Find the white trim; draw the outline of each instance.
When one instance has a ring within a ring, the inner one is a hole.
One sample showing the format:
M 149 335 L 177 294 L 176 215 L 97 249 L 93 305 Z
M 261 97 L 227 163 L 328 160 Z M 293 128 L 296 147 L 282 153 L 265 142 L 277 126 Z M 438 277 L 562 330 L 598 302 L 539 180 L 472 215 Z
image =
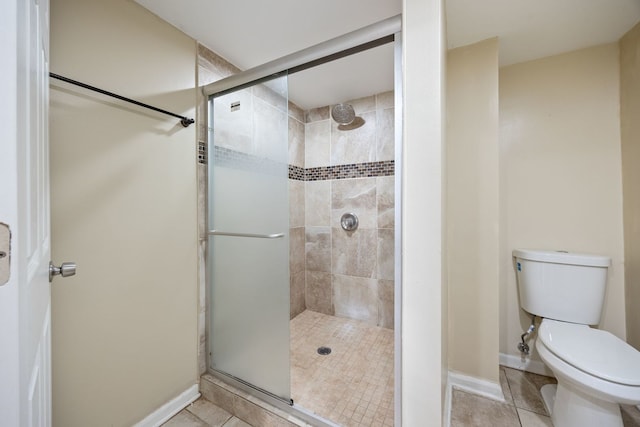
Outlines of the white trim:
M 500 384 L 490 381 L 462 374 L 457 372 L 449 371 L 448 375 L 447 386 L 449 388 L 454 388 L 469 392 L 474 394 L 492 399 L 501 402 L 506 402 Z M 448 389 L 446 393 L 451 393 Z
M 444 411 L 443 427 L 450 427 L 451 423 L 452 398 L 452 388 L 449 375 L 448 374 L 446 380 L 447 382 L 445 388 L 445 396 L 444 407 L 443 411 Z
M 159 408 L 150 414 L 141 421 L 135 424 L 134 427 L 155 427 L 160 426 L 191 403 L 200 397 L 199 388 L 198 384 L 196 383 L 176 397 Z
M 397 15 L 381 21 L 291 54 L 209 84 L 203 87 L 203 93 L 208 96 L 267 77 L 291 68 L 305 64 L 390 35 L 401 31 L 401 16 Z
M 500 353 L 499 356 L 499 363 L 504 366 L 515 369 L 551 377 L 556 377 L 553 373 L 542 361 L 532 360 L 530 356 L 526 357 Z
M 398 31 L 395 35 L 394 48 L 394 149 L 394 169 L 394 218 L 395 222 L 394 241 L 394 351 L 394 425 L 402 426 L 402 172 L 403 132 L 403 108 L 402 33 Z

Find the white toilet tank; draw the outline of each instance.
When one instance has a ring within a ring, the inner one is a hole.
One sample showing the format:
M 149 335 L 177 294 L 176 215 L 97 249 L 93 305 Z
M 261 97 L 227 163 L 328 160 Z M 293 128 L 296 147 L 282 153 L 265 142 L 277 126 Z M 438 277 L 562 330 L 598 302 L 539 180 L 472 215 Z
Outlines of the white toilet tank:
M 546 318 L 581 324 L 595 325 L 599 323 L 604 299 L 608 268 L 610 264 L 610 257 L 572 253 L 561 251 L 545 251 L 520 249 L 513 251 L 521 307 L 531 314 Z

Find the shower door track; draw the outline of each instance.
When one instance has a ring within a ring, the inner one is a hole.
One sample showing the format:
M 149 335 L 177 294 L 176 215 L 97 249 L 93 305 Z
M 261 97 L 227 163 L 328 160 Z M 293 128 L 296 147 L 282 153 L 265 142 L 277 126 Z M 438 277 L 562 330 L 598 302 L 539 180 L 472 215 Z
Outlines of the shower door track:
M 226 379 L 240 384 L 245 387 L 249 387 L 249 388 L 259 392 L 265 394 L 271 398 L 290 406 L 294 405 L 293 399 L 287 399 L 279 396 L 267 390 L 261 388 L 239 378 L 233 375 L 227 373 L 223 371 L 218 370 L 211 368 L 215 373 L 220 375 Z
M 401 31 L 401 14 L 392 17 L 294 53 L 230 76 L 204 86 L 202 89 L 205 96 L 213 98 L 263 82 L 304 70 L 389 43 L 394 43 L 396 34 Z
M 221 381 L 263 401 L 311 425 L 318 427 L 341 427 L 330 420 L 323 418 L 314 413 L 310 412 L 304 408 L 296 405 L 292 399 L 288 400 L 253 385 L 234 376 L 218 370 L 210 368 L 207 373 Z

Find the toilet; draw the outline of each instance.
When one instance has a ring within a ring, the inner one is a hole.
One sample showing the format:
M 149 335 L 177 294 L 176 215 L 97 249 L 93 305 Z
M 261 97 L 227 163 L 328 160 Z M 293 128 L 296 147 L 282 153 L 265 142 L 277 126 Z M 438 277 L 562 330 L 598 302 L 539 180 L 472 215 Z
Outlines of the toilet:
M 521 307 L 530 314 L 544 318 L 539 328 L 535 346 L 542 360 L 557 378 L 558 385 L 543 385 L 541 392 L 545 405 L 551 416 L 554 427 L 623 427 L 619 404 L 640 404 L 640 352 L 610 333 L 590 327 L 599 323 L 603 305 L 610 257 L 563 252 L 518 249 L 513 251 Z

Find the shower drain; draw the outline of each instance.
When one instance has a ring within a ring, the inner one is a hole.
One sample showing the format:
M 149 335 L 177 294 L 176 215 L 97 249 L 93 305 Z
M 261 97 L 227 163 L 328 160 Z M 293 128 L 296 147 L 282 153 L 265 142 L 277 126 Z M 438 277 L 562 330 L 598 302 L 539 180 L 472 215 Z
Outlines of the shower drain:
M 321 355 L 327 355 L 331 353 L 331 348 L 322 346 L 317 349 L 317 353 Z

